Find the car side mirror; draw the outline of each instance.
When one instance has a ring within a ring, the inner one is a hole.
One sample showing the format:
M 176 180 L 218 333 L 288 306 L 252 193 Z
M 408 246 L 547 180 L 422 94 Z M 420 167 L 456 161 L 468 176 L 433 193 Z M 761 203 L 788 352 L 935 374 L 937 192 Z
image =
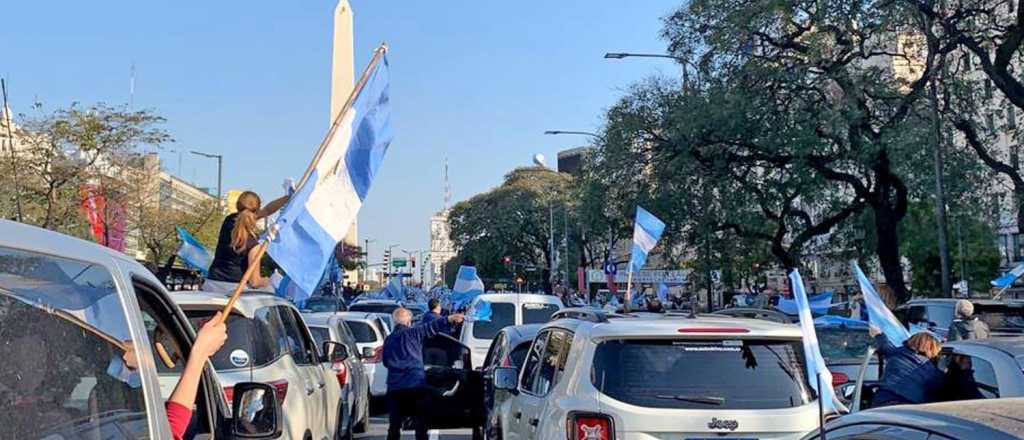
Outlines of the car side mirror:
M 499 367 L 494 370 L 494 385 L 495 389 L 503 390 L 512 392 L 516 392 L 518 384 L 518 372 L 516 368 L 504 367 Z
M 282 404 L 278 400 L 273 387 L 265 383 L 247 382 L 235 384 L 232 404 L 233 416 L 231 427 L 234 437 L 241 438 L 272 439 L 279 437 L 282 433 L 282 427 L 281 422 L 283 421 Z
M 343 362 L 348 359 L 349 356 L 348 347 L 340 342 L 332 341 L 324 341 L 322 349 L 327 361 L 333 363 L 338 363 Z
M 364 347 L 361 353 L 361 357 L 365 359 L 372 358 L 375 356 L 375 350 L 371 347 Z

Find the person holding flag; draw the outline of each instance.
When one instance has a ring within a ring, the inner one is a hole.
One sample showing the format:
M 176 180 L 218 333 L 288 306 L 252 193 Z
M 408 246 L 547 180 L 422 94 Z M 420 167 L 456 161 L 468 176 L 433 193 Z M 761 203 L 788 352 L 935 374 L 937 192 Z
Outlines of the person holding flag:
M 261 198 L 253 191 L 244 191 L 236 201 L 236 212 L 225 217 L 220 230 L 213 260 L 208 270 L 208 275 L 202 287 L 202 291 L 211 292 L 231 293 L 242 279 L 249 266 L 259 266 L 261 255 L 257 255 L 258 234 L 257 221 L 271 215 L 284 206 L 288 200 L 287 196 L 273 200 L 265 206 L 261 206 Z M 248 286 L 254 289 L 261 289 L 270 286 L 270 280 L 261 276 L 259 270 L 255 270 L 247 282 Z

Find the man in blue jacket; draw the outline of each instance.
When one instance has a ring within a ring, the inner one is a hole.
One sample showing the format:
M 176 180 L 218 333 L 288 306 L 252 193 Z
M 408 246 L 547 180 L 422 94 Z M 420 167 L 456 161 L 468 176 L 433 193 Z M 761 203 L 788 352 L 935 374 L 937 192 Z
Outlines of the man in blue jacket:
M 417 440 L 427 440 L 427 423 L 425 411 L 430 407 L 431 392 L 427 387 L 425 369 L 423 359 L 423 344 L 425 339 L 450 330 L 451 323 L 462 323 L 464 318 L 462 314 L 451 315 L 446 319 L 425 320 L 417 326 L 412 326 L 412 314 L 408 309 L 400 308 L 393 311 L 394 331 L 384 340 L 382 359 L 383 364 L 388 370 L 387 380 L 389 407 L 389 417 L 388 440 L 400 440 L 403 419 L 409 416 L 413 417 Z

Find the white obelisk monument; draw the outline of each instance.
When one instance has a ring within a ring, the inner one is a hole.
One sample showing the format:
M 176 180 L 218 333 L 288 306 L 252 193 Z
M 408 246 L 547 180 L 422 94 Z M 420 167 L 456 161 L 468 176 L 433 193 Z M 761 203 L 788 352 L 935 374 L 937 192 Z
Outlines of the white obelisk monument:
M 329 124 L 333 123 L 352 90 L 354 86 L 353 12 L 348 0 L 339 0 L 333 14 L 333 43 L 331 89 L 331 108 Z M 358 245 L 358 220 L 351 227 L 346 236 L 345 241 L 347 245 Z M 358 279 L 359 271 L 345 271 L 346 280 L 354 286 L 358 282 L 362 282 Z

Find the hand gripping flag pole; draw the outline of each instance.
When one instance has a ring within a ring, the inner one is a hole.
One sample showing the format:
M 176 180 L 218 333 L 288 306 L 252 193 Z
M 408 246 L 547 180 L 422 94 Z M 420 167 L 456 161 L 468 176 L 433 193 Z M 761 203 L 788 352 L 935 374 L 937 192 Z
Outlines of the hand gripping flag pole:
M 383 43 L 375 50 L 372 58 L 341 109 L 336 116 L 328 133 L 320 145 L 309 166 L 295 188 L 302 188 L 318 165 L 335 133 L 341 125 L 356 99 L 364 88 L 376 66 L 382 61 L 388 50 L 388 43 Z M 252 263 L 248 268 L 234 290 L 228 302 L 222 310 L 221 322 L 223 323 L 227 318 L 248 282 L 261 265 Z M 267 236 L 263 238 L 258 246 L 255 260 L 260 261 L 276 233 L 276 224 L 268 232 Z

